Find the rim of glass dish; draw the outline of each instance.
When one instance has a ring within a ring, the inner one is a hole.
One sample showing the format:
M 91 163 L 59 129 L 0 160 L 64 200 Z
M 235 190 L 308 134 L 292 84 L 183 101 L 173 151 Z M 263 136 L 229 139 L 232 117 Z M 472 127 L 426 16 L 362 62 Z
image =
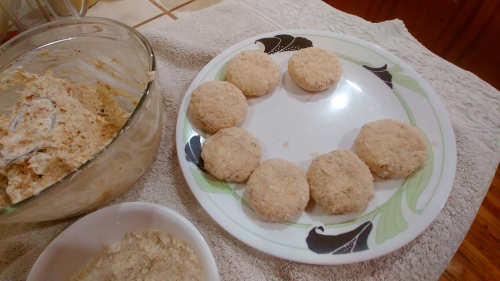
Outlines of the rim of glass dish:
M 94 17 L 86 17 L 84 18 L 76 19 L 72 18 L 46 23 L 24 32 L 13 38 L 0 47 L 0 54 L 24 40 L 38 33 L 49 30 L 53 27 L 61 27 L 84 23 L 84 24 L 101 23 L 114 25 L 126 29 L 139 39 L 147 49 L 149 61 L 149 72 L 156 71 L 156 62 L 154 52 L 151 46 L 145 37 L 135 29 L 118 21 L 110 19 Z M 147 97 L 150 95 L 151 88 L 156 79 L 156 74 L 152 81 L 148 81 L 141 97 L 137 105 L 125 123 L 107 145 L 101 150 L 77 168 L 71 172 L 45 188 L 38 193 L 33 195 L 18 202 L 1 209 L 0 210 L 0 217 L 12 212 L 34 200 L 45 193 L 50 189 L 63 182 L 88 166 L 105 151 L 108 147 L 112 145 L 117 138 L 119 138 L 122 133 L 135 117 L 137 113 L 143 106 Z

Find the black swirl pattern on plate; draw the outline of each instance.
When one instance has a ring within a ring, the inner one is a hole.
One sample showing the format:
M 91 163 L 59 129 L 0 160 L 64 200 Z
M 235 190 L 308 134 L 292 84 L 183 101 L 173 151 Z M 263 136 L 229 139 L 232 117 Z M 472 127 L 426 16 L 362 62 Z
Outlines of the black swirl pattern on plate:
M 312 228 L 307 236 L 306 241 L 309 249 L 314 252 L 320 254 L 325 254 L 329 253 L 336 254 L 344 254 L 362 251 L 369 249 L 367 243 L 368 237 L 373 227 L 372 221 L 368 221 L 351 231 L 337 235 L 326 235 L 318 232 L 319 229 L 322 233 L 325 229 L 321 226 Z
M 185 145 L 185 154 L 186 160 L 193 163 L 199 168 L 203 171 L 206 172 L 203 159 L 201 156 L 201 152 L 204 140 L 204 138 L 198 135 L 194 135 L 189 138 Z
M 386 85 L 393 89 L 392 76 L 390 72 L 388 71 L 387 70 L 387 64 L 384 65 L 384 66 L 376 68 L 363 65 L 364 68 L 369 70 L 383 81 L 387 84 Z
M 294 51 L 313 46 L 312 41 L 302 37 L 296 37 L 286 34 L 280 34 L 282 35 L 277 35 L 273 37 L 268 37 L 259 39 L 255 41 L 256 45 L 258 42 L 264 45 L 265 49 L 264 50 L 265 53 L 270 54 L 281 52 Z

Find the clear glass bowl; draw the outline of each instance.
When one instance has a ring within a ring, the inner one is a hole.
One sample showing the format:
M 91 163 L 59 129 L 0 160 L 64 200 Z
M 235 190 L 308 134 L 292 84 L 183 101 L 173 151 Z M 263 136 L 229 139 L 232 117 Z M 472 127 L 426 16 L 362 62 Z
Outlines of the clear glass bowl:
M 160 95 L 157 85 L 158 76 L 153 50 L 145 38 L 136 30 L 116 21 L 100 18 L 81 18 L 47 23 L 23 33 L 0 47 L 0 77 L 15 68 L 21 68 L 27 72 L 42 75 L 49 69 L 55 77 L 96 85 L 99 81 L 132 94 L 140 100 L 134 107 L 119 98 L 115 98 L 120 105 L 131 113 L 130 117 L 111 142 L 100 152 L 77 169 L 37 194 L 10 206 L 0 210 L 0 223 L 47 221 L 78 215 L 92 211 L 114 199 L 125 191 L 142 176 L 153 161 L 157 153 L 162 132 Z M 0 114 L 8 114 L 17 101 L 16 92 L 21 88 L 16 87 L 0 93 Z M 96 66 L 96 60 L 104 63 Z M 156 73 L 152 79 L 151 73 Z

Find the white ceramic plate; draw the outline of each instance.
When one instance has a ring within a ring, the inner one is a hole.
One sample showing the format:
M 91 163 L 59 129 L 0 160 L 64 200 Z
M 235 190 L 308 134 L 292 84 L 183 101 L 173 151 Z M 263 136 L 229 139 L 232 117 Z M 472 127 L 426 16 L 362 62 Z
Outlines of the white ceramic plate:
M 186 219 L 174 211 L 166 207 L 150 203 L 138 202 L 131 202 L 111 206 L 94 212 L 79 220 L 57 236 L 41 254 L 30 271 L 27 280 L 68 280 L 89 262 L 105 246 L 121 240 L 127 234 L 136 230 L 145 229 L 156 229 L 174 234 L 189 244 L 196 252 L 202 265 L 206 280 L 220 280 L 214 258 L 206 242 L 197 229 Z
M 454 134 L 446 112 L 431 87 L 410 67 L 392 54 L 370 43 L 349 36 L 322 31 L 302 30 L 289 30 L 270 33 L 250 38 L 227 49 L 207 64 L 191 84 L 181 105 L 177 123 L 176 137 L 178 154 L 183 173 L 192 191 L 200 203 L 216 222 L 238 239 L 259 250 L 278 257 L 299 262 L 315 264 L 337 264 L 357 262 L 375 258 L 391 252 L 410 242 L 429 226 L 436 217 L 447 199 L 453 183 L 456 165 L 456 151 Z M 272 93 L 261 97 L 248 99 L 249 109 L 248 115 L 241 127 L 253 133 L 261 143 L 263 154 L 262 161 L 271 158 L 282 158 L 297 163 L 306 171 L 314 156 L 337 149 L 353 149 L 353 143 L 363 124 L 380 119 L 393 118 L 415 125 L 427 135 L 430 154 L 427 164 L 405 179 L 385 180 L 377 178 L 375 184 L 376 196 L 363 211 L 345 215 L 327 216 L 319 206 L 310 204 L 303 213 L 292 220 L 281 223 L 268 223 L 261 219 L 243 198 L 244 184 L 229 184 L 215 179 L 201 170 L 198 161 L 203 139 L 209 137 L 195 125 L 187 111 L 189 101 L 192 91 L 203 82 L 211 80 L 224 80 L 228 61 L 246 48 L 268 52 L 280 67 L 281 79 L 277 89 Z M 294 84 L 287 72 L 288 59 L 298 49 L 312 45 L 324 47 L 336 53 L 340 58 L 343 70 L 342 78 L 336 88 L 313 94 L 304 91 Z

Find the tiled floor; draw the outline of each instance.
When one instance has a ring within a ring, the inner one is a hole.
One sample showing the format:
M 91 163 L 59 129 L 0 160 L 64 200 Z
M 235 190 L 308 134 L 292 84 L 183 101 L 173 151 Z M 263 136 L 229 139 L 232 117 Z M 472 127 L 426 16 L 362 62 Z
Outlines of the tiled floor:
M 172 11 L 172 14 L 179 18 L 184 17 L 191 13 L 198 11 L 202 9 L 213 5 L 221 2 L 223 0 L 197 0 L 188 4 L 177 9 Z M 161 0 L 156 0 L 159 1 Z
M 161 16 L 155 19 L 148 22 L 142 24 L 136 27 L 136 28 L 139 32 L 144 31 L 148 29 L 154 28 L 160 26 L 165 25 L 169 23 L 174 21 L 175 20 L 171 17 L 167 15 L 161 15 Z
M 147 0 L 122 0 L 118 1 L 108 0 L 100 0 L 93 6 L 88 9 L 87 16 L 104 17 L 120 21 L 128 25 L 133 26 L 150 19 L 163 13 L 162 10 L 159 9 L 153 4 Z
M 141 31 L 168 24 L 179 18 L 183 17 L 205 8 L 221 2 L 223 0 L 99 0 L 96 4 L 88 9 L 87 16 L 92 16 L 109 18 L 120 21 L 126 24 L 134 27 Z

